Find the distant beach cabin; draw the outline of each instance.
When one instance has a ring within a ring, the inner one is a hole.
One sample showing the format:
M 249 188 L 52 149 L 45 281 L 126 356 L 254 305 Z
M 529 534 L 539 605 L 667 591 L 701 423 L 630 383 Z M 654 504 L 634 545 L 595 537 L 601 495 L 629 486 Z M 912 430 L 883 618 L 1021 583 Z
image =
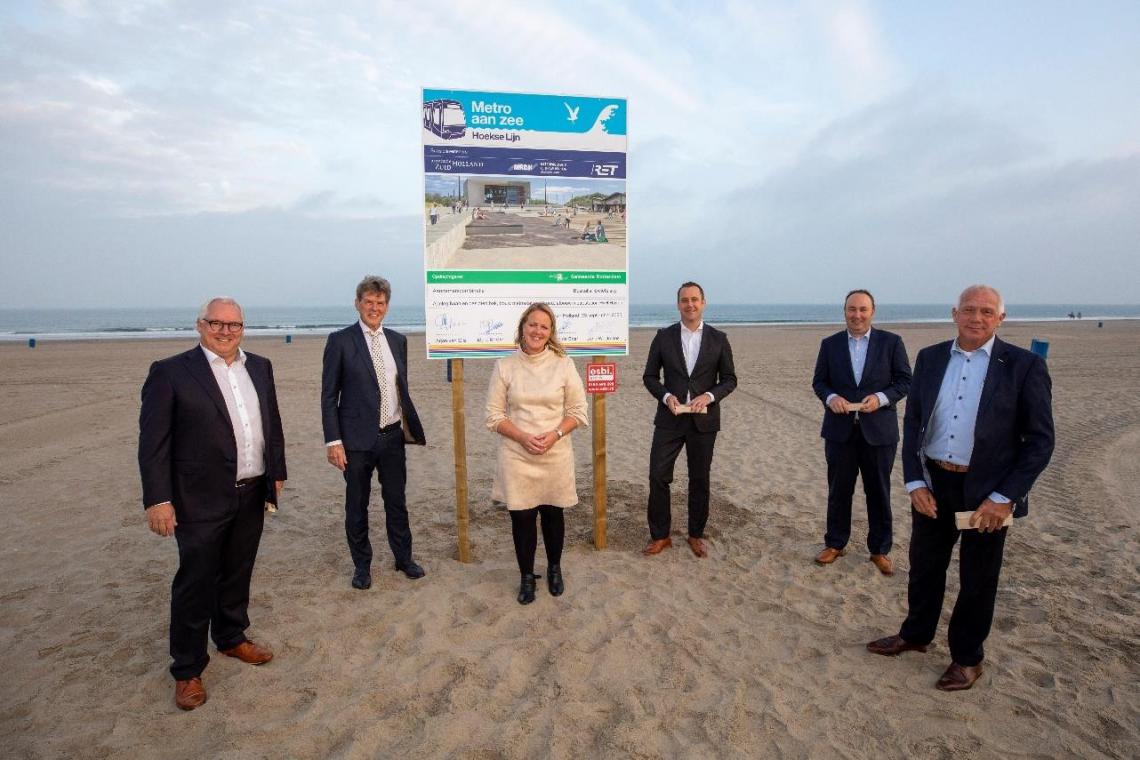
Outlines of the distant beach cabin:
M 465 134 L 467 127 L 465 113 L 461 105 L 458 101 L 446 99 L 440 99 L 423 103 L 423 127 L 445 140 L 462 138 Z

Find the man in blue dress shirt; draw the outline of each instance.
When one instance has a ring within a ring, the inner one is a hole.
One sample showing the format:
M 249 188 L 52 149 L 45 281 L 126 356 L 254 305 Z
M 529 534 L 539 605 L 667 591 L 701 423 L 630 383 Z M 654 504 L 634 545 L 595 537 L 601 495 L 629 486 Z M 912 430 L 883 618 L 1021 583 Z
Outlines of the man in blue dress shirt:
M 993 287 L 975 284 L 962 293 L 952 315 L 958 329 L 958 338 L 923 349 L 917 356 L 904 421 L 903 446 L 904 476 L 913 507 L 908 596 L 909 612 L 898 634 L 868 643 L 868 651 L 888 656 L 911 650 L 923 652 L 934 637 L 942 607 L 947 569 L 960 532 L 960 591 L 950 620 L 948 636 L 952 662 L 935 686 L 946 691 L 969 689 L 983 673 L 984 644 L 991 627 L 1006 534 L 1005 519 L 1027 515 L 1029 490 L 1048 463 L 1055 445 L 1051 404 L 1051 383 L 1044 361 L 1035 354 L 1001 341 L 995 334 L 1005 316 L 1003 299 Z M 954 512 L 969 510 L 971 530 L 958 531 Z
M 871 292 L 859 288 L 848 293 L 844 306 L 846 328 L 822 340 L 813 377 L 813 389 L 825 407 L 821 436 L 825 441 L 828 487 L 827 517 L 824 549 L 815 558 L 816 564 L 829 565 L 844 554 L 850 537 L 852 498 L 857 478 L 862 475 L 868 515 L 867 545 L 871 561 L 883 575 L 893 575 L 893 565 L 888 555 L 892 546 L 892 517 L 890 501 L 890 475 L 894 465 L 899 437 L 897 405 L 907 394 L 911 383 L 911 368 L 900 336 L 871 326 L 876 306 Z

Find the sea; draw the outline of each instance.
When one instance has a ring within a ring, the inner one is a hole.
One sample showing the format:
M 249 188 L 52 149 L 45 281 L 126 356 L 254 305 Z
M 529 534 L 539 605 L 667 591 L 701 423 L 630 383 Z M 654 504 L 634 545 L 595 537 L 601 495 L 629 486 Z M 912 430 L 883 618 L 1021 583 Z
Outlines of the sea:
M 193 336 L 196 307 L 165 307 L 161 308 L 67 309 L 0 309 L 0 341 L 180 338 Z M 339 306 L 246 306 L 246 336 L 322 335 L 359 319 L 351 304 Z M 835 304 L 715 304 L 708 305 L 704 318 L 713 325 L 843 324 L 841 308 Z M 1068 304 L 1007 304 L 1008 321 L 1062 321 L 1077 317 L 1086 320 L 1140 319 L 1140 305 Z M 949 322 L 949 304 L 896 304 L 882 303 L 877 306 L 876 322 Z M 631 304 L 630 327 L 661 327 L 679 319 L 674 304 Z M 425 332 L 424 307 L 393 305 L 384 321 L 387 327 L 410 333 Z

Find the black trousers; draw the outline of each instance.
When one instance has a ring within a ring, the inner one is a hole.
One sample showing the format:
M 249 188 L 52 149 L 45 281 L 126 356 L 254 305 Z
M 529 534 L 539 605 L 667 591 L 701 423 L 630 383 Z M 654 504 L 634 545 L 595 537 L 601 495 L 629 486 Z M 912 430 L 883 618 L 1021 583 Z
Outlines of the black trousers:
M 966 474 L 945 471 L 930 463 L 928 467 L 932 481 L 932 491 L 937 502 L 937 516 L 934 520 L 912 510 L 912 534 L 909 556 L 911 568 L 908 589 L 909 612 L 898 634 L 909 643 L 926 644 L 933 640 L 943 604 L 947 570 L 955 543 L 961 533 L 960 562 L 960 589 L 949 624 L 949 646 L 953 661 L 964 666 L 978 665 L 984 658 L 984 642 L 991 629 L 1007 528 L 986 534 L 976 530 L 958 531 L 955 524 L 954 511 L 974 510 L 980 505 L 964 503 L 963 493 Z
M 541 527 L 548 565 L 560 565 L 564 542 L 564 516 L 562 508 L 550 505 L 541 505 L 534 508 L 523 510 L 510 510 L 512 533 L 517 561 L 521 574 L 533 574 L 537 545 L 537 534 L 536 517 L 541 516 Z
M 170 653 L 173 659 L 170 671 L 176 680 L 185 680 L 199 676 L 208 664 L 207 637 L 208 632 L 218 649 L 229 649 L 243 642 L 249 623 L 247 611 L 251 578 L 264 522 L 264 508 L 267 485 L 264 478 L 236 490 L 235 509 L 223 519 L 203 522 L 180 521 L 174 531 L 179 553 L 179 567 L 172 584 L 170 630 Z
M 850 540 L 852 500 L 857 477 L 861 474 L 867 503 L 868 523 L 867 548 L 871 554 L 888 554 L 892 547 L 892 515 L 890 503 L 890 476 L 894 466 L 897 444 L 874 446 L 865 441 L 861 428 L 857 423 L 850 438 L 846 442 L 825 441 L 828 484 L 828 501 L 825 546 L 842 550 Z
M 380 430 L 371 449 L 360 451 L 346 451 L 347 464 L 344 474 L 346 485 L 345 516 L 345 528 L 348 546 L 355 568 L 369 571 L 372 558 L 372 549 L 369 537 L 369 508 L 372 473 L 376 473 L 380 485 L 385 514 L 385 524 L 388 542 L 397 564 L 403 565 L 412 559 L 412 539 L 405 497 L 406 481 L 406 460 L 405 443 L 400 425 L 396 423 Z
M 689 476 L 688 519 L 688 536 L 698 538 L 703 537 L 709 510 L 711 464 L 717 432 L 700 432 L 696 427 L 691 415 L 683 415 L 683 427 L 677 429 L 655 428 L 651 446 L 649 479 L 648 520 L 651 538 L 657 540 L 669 537 L 671 529 L 670 486 L 673 480 L 675 462 L 682 448 L 686 451 Z

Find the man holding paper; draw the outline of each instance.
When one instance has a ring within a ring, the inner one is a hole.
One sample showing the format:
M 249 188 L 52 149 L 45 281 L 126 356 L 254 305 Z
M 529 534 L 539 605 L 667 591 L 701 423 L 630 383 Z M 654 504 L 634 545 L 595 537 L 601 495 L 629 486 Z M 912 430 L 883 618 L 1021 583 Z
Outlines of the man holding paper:
M 871 292 L 859 289 L 848 292 L 843 309 L 847 328 L 822 340 L 813 377 L 813 390 L 825 406 L 821 435 L 825 441 L 828 487 L 827 518 L 824 549 L 815 557 L 816 564 L 829 565 L 845 553 L 850 536 L 852 498 L 857 477 L 862 474 L 868 517 L 867 545 L 872 563 L 886 576 L 894 573 L 889 554 L 892 544 L 892 516 L 890 502 L 890 482 L 899 438 L 896 405 L 907 395 L 911 380 L 911 369 L 901 337 L 891 332 L 870 328 L 876 307 Z
M 870 642 L 866 647 L 873 653 L 891 656 L 909 650 L 924 651 L 934 637 L 942 606 L 947 570 L 959 532 L 955 512 L 966 512 L 970 529 L 961 532 L 960 589 L 949 625 L 950 665 L 935 686 L 944 691 L 968 690 L 983 673 L 984 645 L 992 623 L 1008 518 L 1027 515 L 1029 490 L 1049 461 L 1055 444 L 1051 407 L 1051 382 L 1044 361 L 1035 354 L 1001 341 L 995 334 L 1005 316 L 1001 295 L 989 286 L 975 285 L 963 291 L 952 314 L 958 329 L 958 338 L 923 349 L 916 358 L 912 387 L 904 419 L 903 450 L 904 476 L 913 507 L 908 596 L 909 612 L 898 634 Z
M 672 481 L 675 462 L 682 448 L 686 449 L 689 477 L 688 545 L 698 559 L 708 556 L 703 536 L 708 517 L 711 463 L 716 436 L 720 428 L 720 403 L 737 385 L 731 349 L 726 334 L 702 322 L 706 304 L 703 289 L 696 282 L 686 282 L 678 290 L 677 303 L 681 321 L 658 331 L 652 342 L 643 376 L 645 387 L 659 401 L 654 422 L 655 428 L 651 446 L 648 509 L 650 540 L 644 550 L 645 555 L 655 555 L 671 545 L 670 485 Z

